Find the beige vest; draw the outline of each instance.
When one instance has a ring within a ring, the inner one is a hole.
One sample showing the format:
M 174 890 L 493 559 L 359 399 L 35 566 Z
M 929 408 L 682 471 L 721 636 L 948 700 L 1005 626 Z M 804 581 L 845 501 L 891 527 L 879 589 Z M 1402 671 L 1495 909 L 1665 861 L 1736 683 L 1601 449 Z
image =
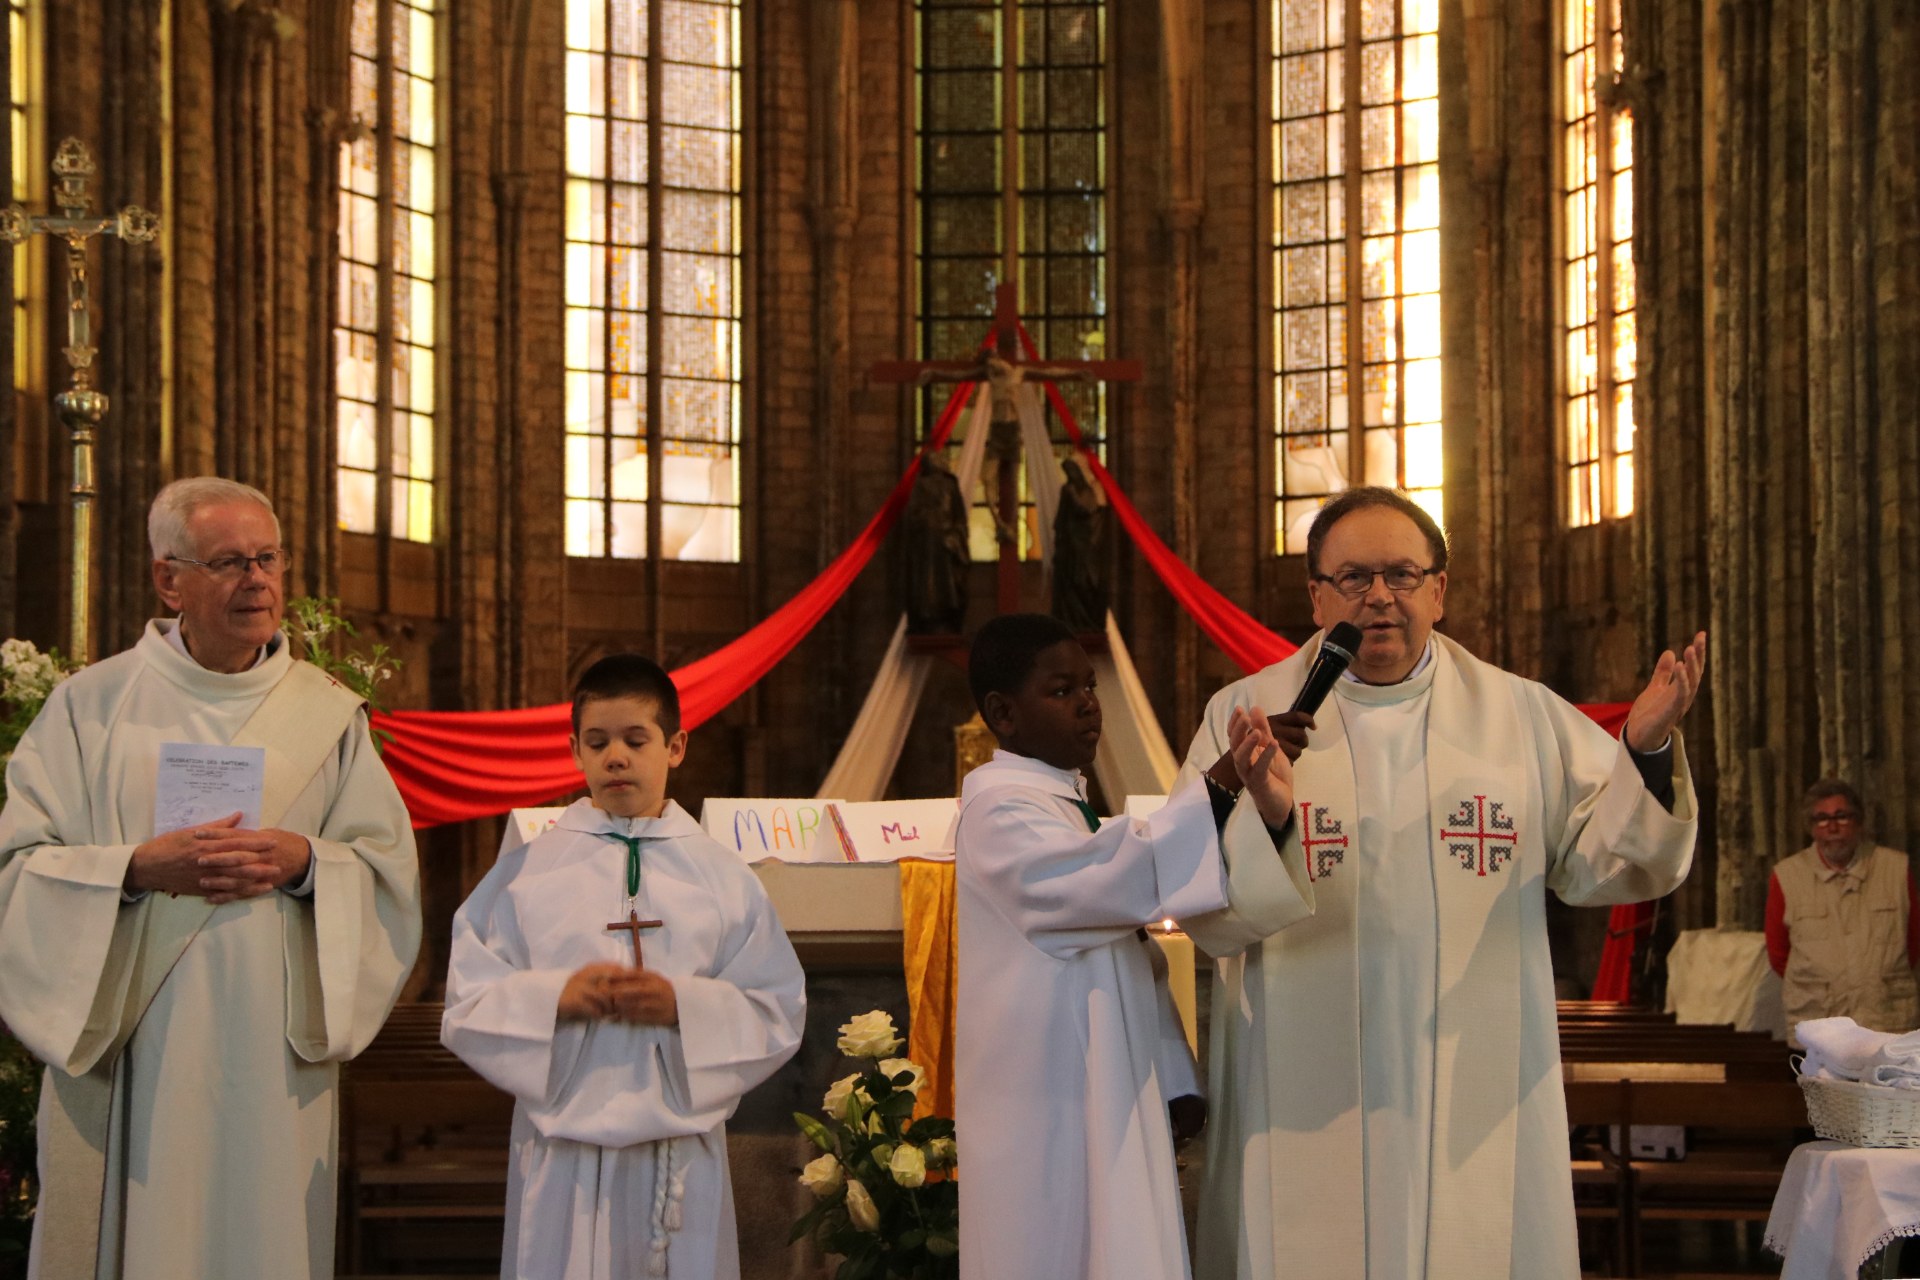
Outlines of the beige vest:
M 1865 1027 L 1899 1034 L 1920 1027 L 1920 993 L 1907 957 L 1908 904 L 1908 855 L 1879 846 L 1862 846 L 1847 874 L 1832 874 L 1812 846 L 1779 863 L 1775 871 L 1783 895 L 1791 952 L 1783 979 L 1783 1002 L 1789 1027 L 1803 1020 L 1846 1015 Z

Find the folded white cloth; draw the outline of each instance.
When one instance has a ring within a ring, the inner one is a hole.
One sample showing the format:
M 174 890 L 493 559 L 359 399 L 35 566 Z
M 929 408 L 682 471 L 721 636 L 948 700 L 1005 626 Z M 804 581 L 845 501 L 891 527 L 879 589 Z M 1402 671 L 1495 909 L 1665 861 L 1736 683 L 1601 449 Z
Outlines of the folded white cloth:
M 1899 1088 L 1920 1089 L 1920 1030 L 1895 1037 L 1882 1046 L 1869 1061 L 1862 1078 L 1865 1082 Z
M 1883 1047 L 1896 1039 L 1894 1035 L 1861 1027 L 1850 1016 L 1805 1020 L 1794 1026 L 1794 1036 L 1806 1050 L 1800 1073 L 1818 1078 L 1860 1080 Z

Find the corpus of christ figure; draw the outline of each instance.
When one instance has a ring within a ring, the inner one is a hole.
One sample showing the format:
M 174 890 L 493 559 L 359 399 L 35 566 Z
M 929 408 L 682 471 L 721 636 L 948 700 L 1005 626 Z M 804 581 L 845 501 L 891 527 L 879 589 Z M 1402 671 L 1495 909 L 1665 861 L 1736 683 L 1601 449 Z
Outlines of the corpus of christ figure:
M 993 504 L 1000 546 L 999 612 L 1018 612 L 1018 545 L 1014 530 L 1018 515 L 1017 462 L 1020 452 L 1018 390 L 1030 377 L 1044 381 L 1137 381 L 1143 375 L 1141 362 L 1133 360 L 1066 360 L 1041 363 L 1022 361 L 1015 285 L 996 286 L 992 345 L 972 360 L 882 361 L 871 366 L 870 375 L 875 381 L 926 385 L 936 382 L 985 382 L 992 400 L 992 424 L 981 481 Z M 1050 477 L 1034 477 L 1033 484 L 1053 483 Z

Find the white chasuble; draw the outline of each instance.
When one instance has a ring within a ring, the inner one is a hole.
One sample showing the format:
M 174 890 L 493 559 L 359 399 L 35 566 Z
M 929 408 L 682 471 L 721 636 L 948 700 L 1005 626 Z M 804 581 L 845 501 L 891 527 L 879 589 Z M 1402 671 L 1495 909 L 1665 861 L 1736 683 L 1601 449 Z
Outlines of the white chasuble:
M 960 1158 L 961 1280 L 1181 1280 L 1190 1274 L 1166 1101 L 1195 1090 L 1190 1055 L 1164 987 L 1156 989 L 1152 942 L 1139 936 L 1143 923 L 1219 910 L 1227 900 L 1218 834 L 1204 784 L 1189 779 L 1149 819 L 1095 818 L 1080 774 L 1001 750 L 965 778 L 954 836 L 958 904 L 956 1119 Z M 1253 855 L 1279 868 L 1281 859 L 1270 841 Z
M 738 1276 L 738 1248 L 724 1127 L 745 1093 L 774 1073 L 798 1049 L 805 1016 L 804 974 L 759 880 L 739 856 L 714 841 L 673 801 L 658 818 L 618 819 L 582 799 L 563 812 L 556 827 L 498 861 L 455 916 L 442 1041 L 481 1075 L 515 1097 L 502 1276 L 542 1280 L 621 1280 L 645 1276 L 721 1280 Z M 644 966 L 671 979 L 678 1008 L 678 1027 L 558 1019 L 558 999 L 571 973 L 592 962 L 633 963 L 629 935 L 606 928 L 631 912 L 662 923 L 639 934 Z M 638 840 L 639 889 L 628 898 L 629 840 Z
M 1242 884 L 1245 859 L 1228 824 L 1229 908 L 1183 924 L 1218 961 L 1210 1038 L 1211 1125 L 1195 1273 L 1204 1280 L 1364 1276 L 1376 1280 L 1572 1279 L 1578 1275 L 1554 998 L 1544 919 L 1547 888 L 1576 905 L 1640 901 L 1672 891 L 1689 869 L 1696 826 L 1684 752 L 1676 734 L 1674 813 L 1652 798 L 1625 747 L 1546 689 L 1481 662 L 1444 637 L 1435 637 L 1426 666 L 1395 687 L 1338 682 L 1295 769 L 1296 815 L 1287 839 L 1312 873 L 1313 916 L 1292 924 L 1269 908 L 1266 883 Z M 1318 644 L 1215 695 L 1186 766 L 1202 770 L 1223 752 L 1232 707 L 1291 705 Z
M 172 621 L 151 623 L 134 649 L 93 665 L 58 685 L 7 765 L 7 803 L 0 817 L 0 1017 L 49 1066 L 39 1114 L 43 1196 L 35 1227 L 35 1275 L 54 1280 L 92 1274 L 115 1280 L 191 1280 L 219 1276 L 332 1276 L 337 1063 L 361 1051 L 379 1029 L 412 966 L 420 935 L 417 862 L 407 811 L 373 748 L 358 700 L 289 655 L 284 637 L 249 672 L 210 673 L 170 641 Z M 212 908 L 201 897 L 150 895 L 125 903 L 121 889 L 134 846 L 152 837 L 157 761 L 164 742 L 262 745 L 267 756 L 262 822 L 308 836 L 314 861 L 310 896 L 277 892 Z

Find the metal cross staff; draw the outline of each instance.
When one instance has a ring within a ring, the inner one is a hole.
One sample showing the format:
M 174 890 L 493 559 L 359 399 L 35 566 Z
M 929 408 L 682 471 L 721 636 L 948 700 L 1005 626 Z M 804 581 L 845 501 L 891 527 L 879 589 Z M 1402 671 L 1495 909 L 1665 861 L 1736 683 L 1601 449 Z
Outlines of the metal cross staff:
M 74 136 L 62 140 L 51 166 L 56 179 L 53 201 L 62 211 L 60 215 L 29 215 L 18 203 L 0 211 L 0 240 L 16 244 L 37 233 L 62 238 L 67 242 L 67 344 L 63 350 L 72 372 L 71 385 L 54 398 L 69 433 L 73 451 L 72 482 L 73 533 L 69 643 L 71 656 L 82 663 L 90 660 L 90 626 L 94 432 L 106 414 L 109 398 L 92 386 L 94 354 L 88 259 L 89 240 L 98 235 L 118 235 L 124 242 L 144 244 L 156 239 L 161 222 L 158 215 L 131 204 L 110 217 L 91 216 L 88 182 L 97 170 L 91 152 Z

